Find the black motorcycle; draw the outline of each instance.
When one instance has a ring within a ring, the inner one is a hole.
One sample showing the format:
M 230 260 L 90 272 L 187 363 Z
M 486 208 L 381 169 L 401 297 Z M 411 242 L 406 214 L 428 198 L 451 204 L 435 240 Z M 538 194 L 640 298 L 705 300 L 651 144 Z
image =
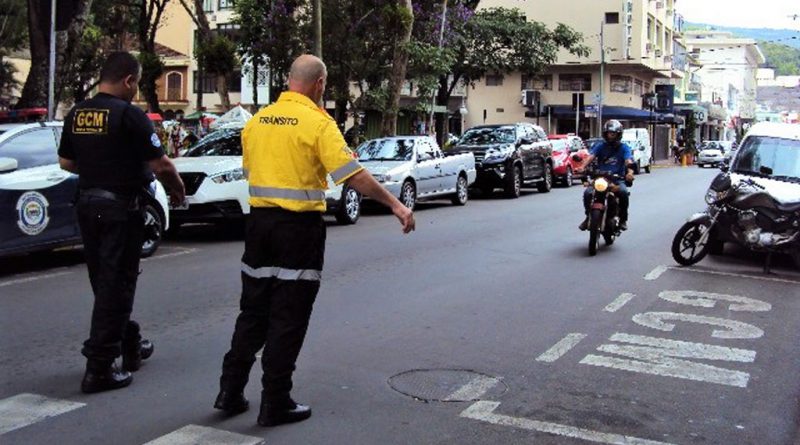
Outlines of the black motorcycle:
M 773 253 L 783 253 L 791 255 L 800 269 L 800 201 L 792 203 L 779 202 L 766 192 L 764 187 L 751 178 L 744 178 L 734 184 L 729 173 L 723 171 L 713 180 L 706 195 L 707 210 L 692 216 L 677 232 L 672 243 L 672 256 L 680 264 L 686 266 L 694 264 L 703 259 L 708 253 L 721 254 L 726 241 L 735 242 L 753 251 L 767 253 L 764 269 L 765 273 L 769 273 Z
M 621 234 L 619 212 L 619 202 L 617 194 L 620 188 L 615 182 L 624 179 L 619 175 L 589 170 L 587 175 L 592 178 L 587 186 L 592 187 L 592 193 L 588 217 L 589 242 L 588 247 L 590 256 L 595 256 L 599 248 L 601 235 L 607 245 L 612 245 Z

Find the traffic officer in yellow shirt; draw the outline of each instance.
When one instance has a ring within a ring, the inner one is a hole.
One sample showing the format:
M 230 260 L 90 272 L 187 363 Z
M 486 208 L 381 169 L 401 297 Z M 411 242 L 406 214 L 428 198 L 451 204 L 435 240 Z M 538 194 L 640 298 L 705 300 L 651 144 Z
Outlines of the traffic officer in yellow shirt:
M 269 426 L 305 420 L 311 416 L 311 408 L 294 402 L 290 394 L 295 363 L 304 340 L 313 306 L 319 288 L 324 258 L 326 227 L 321 215 L 325 210 L 326 175 L 330 174 L 336 184 L 346 183 L 360 192 L 388 206 L 399 220 L 404 234 L 413 231 L 416 226 L 412 212 L 381 186 L 354 158 L 335 122 L 321 106 L 327 75 L 326 67 L 319 58 L 303 54 L 293 62 L 288 79 L 288 91 L 281 94 L 277 102 L 258 112 L 246 125 L 242 133 L 243 167 L 249 181 L 251 211 L 246 223 L 245 247 L 241 267 L 242 289 L 240 308 L 229 352 L 224 356 L 219 393 L 213 407 L 234 414 L 246 411 L 250 405 L 243 393 L 256 354 L 262 347 L 263 388 L 258 425 Z

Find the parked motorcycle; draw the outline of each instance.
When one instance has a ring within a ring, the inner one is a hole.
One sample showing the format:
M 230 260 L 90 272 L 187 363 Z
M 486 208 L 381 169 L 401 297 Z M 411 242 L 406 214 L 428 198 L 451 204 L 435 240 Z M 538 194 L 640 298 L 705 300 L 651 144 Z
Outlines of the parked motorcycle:
M 800 269 L 800 201 L 792 203 L 781 203 L 765 191 L 765 187 L 753 179 L 747 177 L 734 181 L 729 173 L 723 171 L 713 180 L 706 195 L 707 210 L 692 216 L 677 232 L 672 243 L 672 256 L 680 264 L 686 266 L 694 264 L 702 260 L 709 253 L 721 255 L 725 241 L 733 241 L 753 251 L 767 253 L 764 269 L 765 273 L 769 273 L 773 253 L 785 253 L 791 255 Z
M 619 202 L 617 194 L 620 188 L 615 182 L 624 178 L 618 175 L 594 171 L 590 171 L 589 176 L 591 180 L 588 185 L 592 190 L 591 202 L 588 215 L 589 219 L 588 229 L 590 237 L 588 247 L 590 256 L 595 256 L 599 248 L 601 235 L 607 245 L 612 245 L 621 234 L 619 212 Z

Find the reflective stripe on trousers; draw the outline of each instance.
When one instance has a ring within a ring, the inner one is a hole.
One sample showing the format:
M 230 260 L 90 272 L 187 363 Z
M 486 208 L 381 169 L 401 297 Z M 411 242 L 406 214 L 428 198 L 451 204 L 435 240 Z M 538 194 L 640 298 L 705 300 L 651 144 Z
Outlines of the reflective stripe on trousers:
M 264 187 L 249 185 L 249 192 L 252 197 L 282 199 L 288 199 L 300 201 L 325 201 L 325 195 L 324 191 L 320 190 L 284 189 L 286 188 Z
M 265 267 L 254 268 L 242 262 L 241 268 L 242 272 L 253 278 L 276 278 L 280 280 L 291 281 L 305 280 L 306 281 L 321 281 L 321 271 L 310 269 L 289 269 L 278 267 L 273 267 L 269 266 Z

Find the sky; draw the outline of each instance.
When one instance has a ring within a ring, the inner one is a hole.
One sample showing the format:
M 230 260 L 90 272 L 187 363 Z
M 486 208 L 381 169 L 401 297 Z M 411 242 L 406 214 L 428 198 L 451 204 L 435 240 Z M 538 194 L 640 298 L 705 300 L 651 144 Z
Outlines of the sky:
M 721 26 L 757 28 L 800 29 L 800 1 L 795 0 L 676 0 L 676 8 L 684 17 L 687 21 L 695 23 L 704 23 Z M 796 21 L 787 16 L 795 14 L 799 15 Z

